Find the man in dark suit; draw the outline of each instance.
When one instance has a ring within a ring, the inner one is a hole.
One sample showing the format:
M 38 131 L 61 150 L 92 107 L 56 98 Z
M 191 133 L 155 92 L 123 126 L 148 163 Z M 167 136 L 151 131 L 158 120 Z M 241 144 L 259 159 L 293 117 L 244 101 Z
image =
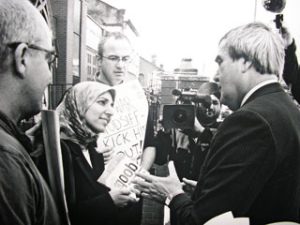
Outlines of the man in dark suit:
M 260 23 L 251 23 L 231 30 L 219 41 L 219 50 L 216 60 L 219 66 L 216 77 L 219 82 L 221 95 L 221 102 L 234 111 L 231 115 L 227 117 L 217 130 L 206 158 L 199 177 L 194 195 L 191 199 L 183 192 L 172 162 L 169 166 L 170 176 L 166 178 L 137 174 L 146 180 L 137 180 L 136 185 L 141 192 L 142 196 L 154 198 L 167 196 L 166 204 L 171 208 L 171 224 L 203 224 L 211 218 L 228 211 L 232 211 L 235 217 L 250 217 L 250 224 L 264 224 L 281 221 L 288 221 L 299 222 L 300 186 L 300 113 L 292 99 L 283 89 L 278 81 L 283 71 L 284 59 L 284 47 L 283 40 L 268 27 Z

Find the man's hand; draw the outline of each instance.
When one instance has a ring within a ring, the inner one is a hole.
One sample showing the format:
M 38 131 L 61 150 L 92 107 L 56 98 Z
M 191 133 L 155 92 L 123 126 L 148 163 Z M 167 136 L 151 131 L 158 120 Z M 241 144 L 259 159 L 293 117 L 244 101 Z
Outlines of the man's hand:
M 134 187 L 138 190 L 140 195 L 146 198 L 152 199 L 160 202 L 164 201 L 167 196 L 171 199 L 175 196 L 179 194 L 184 192 L 182 189 L 182 184 L 181 184 L 176 172 L 173 161 L 170 161 L 168 166 L 169 168 L 169 176 L 167 177 L 158 177 L 153 175 L 140 173 L 138 171 L 136 174 L 138 178 L 132 181 L 135 185 Z
M 197 117 L 195 117 L 194 130 L 199 133 L 201 134 L 204 130 L 206 128 L 202 126 L 198 120 Z
M 292 44 L 293 40 L 293 38 L 291 34 L 289 29 L 285 23 L 283 23 L 281 30 L 281 35 L 284 41 L 285 48 L 289 48 L 287 47 Z
M 40 119 L 34 126 L 25 131 L 25 133 L 30 139 L 33 144 L 35 142 L 35 138 L 39 131 L 40 133 L 41 131 L 42 122 Z
M 192 195 L 194 193 L 197 183 L 197 181 L 191 180 L 184 178 L 182 179 L 183 183 L 183 190 L 186 192 L 190 195 Z

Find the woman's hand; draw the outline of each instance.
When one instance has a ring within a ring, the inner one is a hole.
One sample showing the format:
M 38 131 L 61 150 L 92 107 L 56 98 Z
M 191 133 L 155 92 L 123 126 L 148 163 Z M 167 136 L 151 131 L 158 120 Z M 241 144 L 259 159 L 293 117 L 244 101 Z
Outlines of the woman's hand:
M 155 200 L 159 202 L 163 199 L 167 197 L 170 199 L 175 196 L 184 192 L 182 189 L 182 184 L 181 184 L 176 172 L 175 166 L 173 161 L 170 161 L 168 165 L 169 171 L 169 176 L 167 177 L 160 177 L 145 173 L 137 172 L 136 171 L 137 178 L 136 178 L 131 182 L 136 185 L 133 187 L 139 192 L 138 194 L 143 197 Z
M 125 189 L 125 188 L 123 189 L 110 191 L 109 193 L 114 203 L 117 207 L 124 207 L 129 204 L 127 203 L 136 202 L 136 200 L 130 196 L 129 196 L 131 193 L 129 189 Z

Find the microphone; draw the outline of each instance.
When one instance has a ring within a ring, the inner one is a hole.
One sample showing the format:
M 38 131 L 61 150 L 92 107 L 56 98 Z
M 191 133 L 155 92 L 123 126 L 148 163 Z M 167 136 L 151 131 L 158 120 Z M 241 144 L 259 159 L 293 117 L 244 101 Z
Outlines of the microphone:
M 286 5 L 286 0 L 263 0 L 262 3 L 264 8 L 268 11 L 275 13 L 281 13 L 284 9 Z M 276 28 L 280 30 L 281 32 L 283 18 L 283 14 L 277 14 L 274 21 L 276 25 Z
M 263 0 L 262 3 L 264 8 L 268 11 L 275 13 L 281 13 L 285 7 L 286 5 L 286 0 Z

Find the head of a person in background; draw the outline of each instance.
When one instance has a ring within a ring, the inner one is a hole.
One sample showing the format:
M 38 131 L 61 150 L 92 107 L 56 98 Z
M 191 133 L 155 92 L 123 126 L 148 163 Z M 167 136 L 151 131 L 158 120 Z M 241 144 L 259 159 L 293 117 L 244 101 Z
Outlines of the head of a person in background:
M 67 91 L 62 101 L 57 108 L 58 114 L 59 114 L 60 128 L 61 139 L 69 140 L 80 145 L 84 148 L 90 143 L 97 140 L 98 134 L 105 131 L 105 129 L 114 113 L 113 106 L 114 106 L 115 92 L 110 86 L 92 81 L 86 81 L 84 82 L 78 83 Z
M 4 101 L 13 103 L 8 105 L 1 110 L 18 123 L 22 119 L 28 118 L 40 112 L 42 108 L 42 99 L 44 91 L 47 86 L 51 81 L 51 67 L 56 57 L 52 44 L 52 34 L 45 20 L 37 9 L 27 0 L 0 0 L 0 65 L 0 83 L 1 105 L 5 104 Z
M 213 120 L 217 119 L 220 113 L 221 107 L 220 98 L 220 94 L 219 87 L 218 83 L 214 82 L 204 82 L 198 89 L 198 93 L 201 94 L 209 95 L 211 99 L 211 103 L 209 107 L 205 109 L 205 107 L 201 107 L 204 111 L 206 115 L 205 116 L 209 118 L 209 119 L 213 121 Z
M 110 33 L 102 39 L 99 45 L 98 50 L 98 55 L 100 63 L 101 68 L 101 72 L 95 78 L 96 81 L 107 84 L 111 86 L 117 85 L 122 83 L 126 75 L 127 75 L 129 66 L 132 60 L 132 47 L 130 42 L 128 38 L 124 34 L 120 33 Z
M 271 80 L 277 80 L 282 76 L 284 61 L 284 44 L 282 39 L 279 34 L 272 31 L 272 29 L 260 22 L 253 22 L 236 28 L 231 30 L 220 39 L 218 54 L 215 60 L 218 64 L 218 68 L 215 80 L 219 82 L 221 97 L 221 103 L 228 106 L 233 111 L 239 108 L 244 97 L 252 88 L 263 82 Z

